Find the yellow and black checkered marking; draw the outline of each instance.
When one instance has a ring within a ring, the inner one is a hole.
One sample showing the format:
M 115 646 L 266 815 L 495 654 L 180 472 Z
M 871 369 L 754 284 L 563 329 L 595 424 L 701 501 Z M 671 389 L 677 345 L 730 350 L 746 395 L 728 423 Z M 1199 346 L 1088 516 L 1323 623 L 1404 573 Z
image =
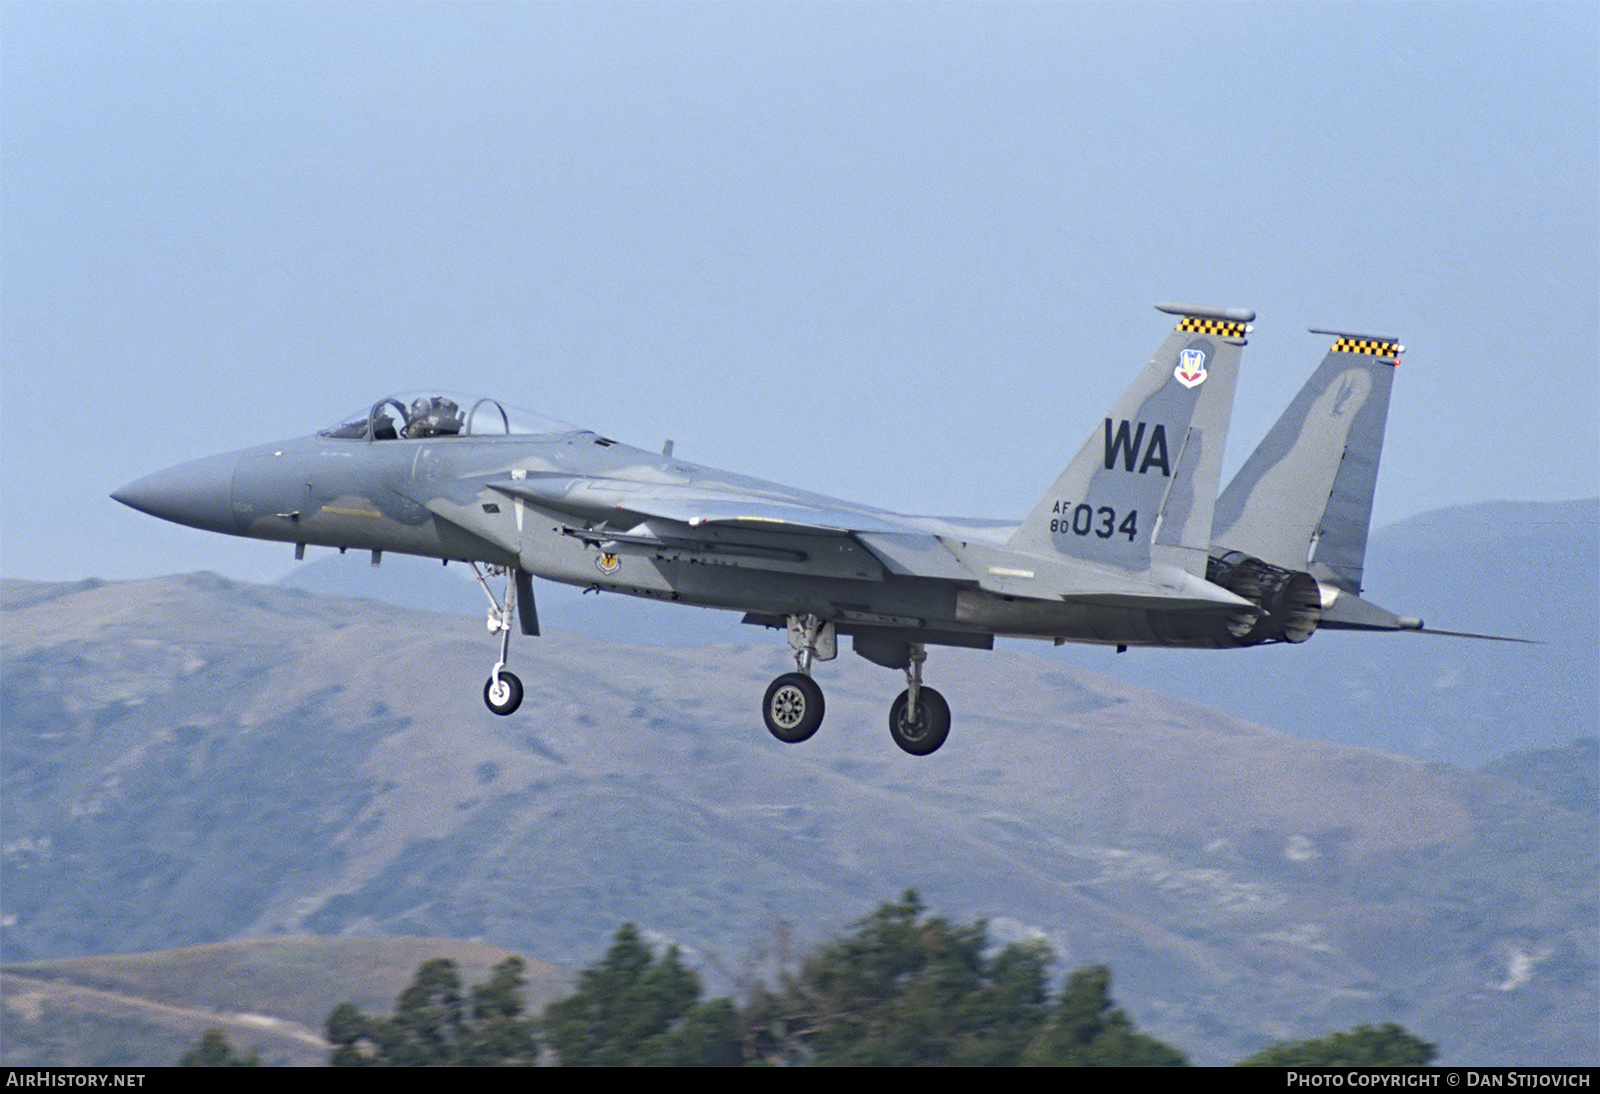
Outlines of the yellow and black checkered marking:
M 1233 321 L 1189 316 L 1182 319 L 1177 325 L 1177 330 L 1181 331 L 1214 335 L 1227 338 L 1243 338 L 1248 332 L 1248 325 Z
M 1341 337 L 1335 341 L 1331 352 L 1371 355 L 1381 357 L 1393 357 L 1401 351 L 1398 342 Z

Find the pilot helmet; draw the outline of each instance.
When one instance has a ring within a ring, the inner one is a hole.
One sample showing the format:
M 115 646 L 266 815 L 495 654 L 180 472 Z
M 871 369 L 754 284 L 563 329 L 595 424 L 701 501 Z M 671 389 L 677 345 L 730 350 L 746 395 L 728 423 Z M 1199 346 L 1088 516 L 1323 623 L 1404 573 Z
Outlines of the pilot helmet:
M 460 431 L 461 421 L 458 404 L 444 396 L 418 397 L 411 403 L 407 433 L 410 437 L 432 436 L 442 434 L 453 434 Z

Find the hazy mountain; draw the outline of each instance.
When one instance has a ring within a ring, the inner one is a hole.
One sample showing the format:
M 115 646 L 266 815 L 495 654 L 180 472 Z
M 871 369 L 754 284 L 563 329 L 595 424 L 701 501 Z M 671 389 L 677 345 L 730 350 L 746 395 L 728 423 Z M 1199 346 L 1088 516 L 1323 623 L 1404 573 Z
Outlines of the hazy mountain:
M 755 707 L 768 680 L 786 666 L 786 647 L 763 631 L 746 631 L 755 643 L 695 648 L 638 647 L 556 632 L 513 649 L 529 698 L 514 718 L 488 715 L 477 693 L 494 651 L 480 621 L 192 575 L 136 583 L 4 584 L 4 948 L 13 962 L 292 934 L 449 936 L 478 939 L 570 968 L 592 961 L 623 919 L 726 968 L 767 939 L 776 916 L 795 921 L 804 940 L 829 936 L 908 885 L 953 918 L 989 917 L 996 936 L 1043 935 L 1069 965 L 1109 962 L 1119 997 L 1140 1024 L 1206 1062 L 1232 1061 L 1274 1039 L 1393 1019 L 1440 1043 L 1445 1062 L 1596 1063 L 1596 850 L 1591 743 L 1493 775 L 1298 738 L 1063 664 L 1034 650 L 939 651 L 935 675 L 958 720 L 945 749 L 920 761 L 897 752 L 883 724 L 896 677 L 847 654 L 823 668 L 829 720 L 814 741 L 787 748 L 765 734 Z M 1574 789 L 1539 779 L 1543 768 L 1579 773 Z
M 1597 794 L 1596 771 L 1600 769 L 1600 743 L 1594 738 L 1584 738 L 1565 748 L 1545 749 L 1527 753 L 1514 753 L 1485 765 L 1484 771 L 1499 778 L 1516 782 L 1542 793 L 1564 809 L 1593 816 L 1600 812 L 1600 798 Z

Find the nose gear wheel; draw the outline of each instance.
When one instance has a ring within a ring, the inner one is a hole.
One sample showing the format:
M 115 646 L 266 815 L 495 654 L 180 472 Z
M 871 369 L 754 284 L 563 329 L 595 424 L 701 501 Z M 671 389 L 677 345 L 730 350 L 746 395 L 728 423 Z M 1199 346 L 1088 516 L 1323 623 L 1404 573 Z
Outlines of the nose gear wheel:
M 484 692 L 484 699 L 489 710 L 498 715 L 510 715 L 520 706 L 524 693 L 523 685 L 516 675 L 507 670 L 502 669 L 486 681 Z

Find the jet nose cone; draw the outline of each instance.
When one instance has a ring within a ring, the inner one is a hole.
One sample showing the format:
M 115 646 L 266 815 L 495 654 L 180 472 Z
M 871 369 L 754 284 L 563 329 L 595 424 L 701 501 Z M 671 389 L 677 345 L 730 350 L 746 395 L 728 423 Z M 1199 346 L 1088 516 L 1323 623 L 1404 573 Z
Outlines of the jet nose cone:
M 162 470 L 125 485 L 111 494 L 113 499 L 140 511 L 170 521 L 210 531 L 235 533 L 239 530 L 232 506 L 233 481 L 238 460 L 237 453 L 205 458 Z

